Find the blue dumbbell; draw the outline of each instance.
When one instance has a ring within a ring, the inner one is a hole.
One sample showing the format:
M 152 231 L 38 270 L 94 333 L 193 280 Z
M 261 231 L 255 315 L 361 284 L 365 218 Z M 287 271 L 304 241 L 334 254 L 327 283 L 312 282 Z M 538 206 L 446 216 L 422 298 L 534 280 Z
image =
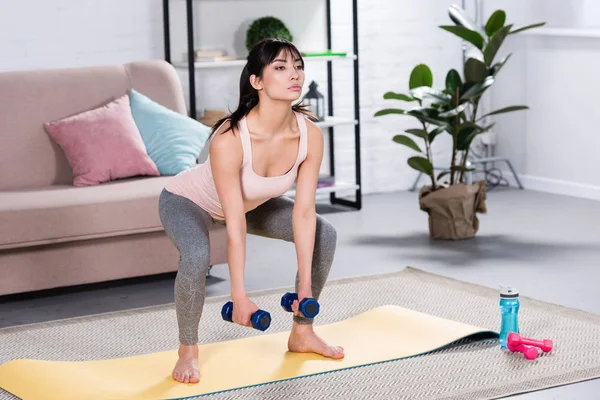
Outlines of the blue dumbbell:
M 252 327 L 259 330 L 264 331 L 269 328 L 271 321 L 271 316 L 267 311 L 259 310 L 252 314 L 251 319 Z M 224 321 L 232 322 L 233 304 L 231 300 L 223 305 L 221 312 L 222 317 Z
M 319 312 L 320 308 L 319 304 L 316 299 L 312 298 L 304 298 L 299 304 L 299 310 L 304 316 L 308 318 L 312 318 L 316 316 Z M 285 311 L 292 312 L 292 305 L 294 301 L 298 300 L 298 296 L 297 293 L 291 293 L 289 292 L 282 296 L 281 301 L 281 306 Z

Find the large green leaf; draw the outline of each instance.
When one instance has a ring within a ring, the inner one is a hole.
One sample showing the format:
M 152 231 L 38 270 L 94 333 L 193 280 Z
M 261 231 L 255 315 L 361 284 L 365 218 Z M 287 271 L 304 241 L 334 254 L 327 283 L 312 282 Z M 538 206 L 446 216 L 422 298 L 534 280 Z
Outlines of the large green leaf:
M 467 127 L 459 132 L 457 136 L 457 140 L 456 147 L 457 150 L 462 151 L 467 150 L 470 146 L 471 143 L 474 138 L 479 132 L 475 128 L 471 127 Z
M 397 143 L 404 145 L 414 150 L 422 153 L 422 151 L 418 145 L 409 137 L 405 135 L 395 135 L 392 140 Z
M 461 104 L 457 107 L 448 111 L 439 114 L 438 116 L 442 118 L 447 118 L 454 117 L 462 113 L 467 108 L 468 104 L 467 102 Z
M 530 29 L 542 26 L 546 24 L 546 22 L 540 22 L 542 23 L 538 23 L 530 25 L 517 29 L 513 31 L 509 32 L 509 34 L 514 34 Z
M 480 82 L 475 82 L 465 81 L 461 89 L 461 96 L 462 96 L 469 90 L 474 86 L 478 84 Z M 462 97 L 461 98 L 462 100 Z
M 449 16 L 452 21 L 457 25 L 465 27 L 469 29 L 478 32 L 483 38 L 484 33 L 477 23 L 470 18 L 467 14 L 464 9 L 463 9 L 457 5 L 453 5 L 449 7 Z
M 529 109 L 529 106 L 520 105 L 518 106 L 511 106 L 496 110 L 492 112 L 486 114 L 477 119 L 480 120 L 488 116 L 504 113 L 523 110 Z
M 424 86 L 420 86 L 409 90 L 412 97 L 419 100 L 424 100 L 428 91 L 431 87 Z
M 445 84 L 446 82 L 446 90 L 453 96 L 455 95 L 456 91 L 456 89 L 461 87 L 462 86 L 462 82 L 460 74 L 455 69 L 451 69 L 447 74 Z
M 503 27 L 506 19 L 506 13 L 502 10 L 497 10 L 491 15 L 486 24 L 485 29 L 487 36 L 490 37 L 494 35 L 499 29 Z
M 420 86 L 410 90 L 410 94 L 416 99 L 423 101 L 427 98 L 430 91 L 435 90 L 430 87 L 426 86 Z
M 473 129 L 479 132 L 484 132 L 485 128 L 479 125 L 469 121 L 467 121 L 460 124 L 457 128 L 457 133 L 459 133 L 466 129 Z
M 476 47 L 482 51 L 484 43 L 484 38 L 477 32 L 462 26 L 452 26 L 444 25 L 439 27 L 452 33 L 467 41 L 471 43 Z
M 428 87 L 432 87 L 433 83 L 433 75 L 429 67 L 425 64 L 420 64 L 415 66 L 411 72 L 409 82 L 409 89 L 413 89 L 419 87 L 425 86 Z
M 449 95 L 439 90 L 434 89 L 430 89 L 425 93 L 426 97 L 428 97 L 443 103 L 443 104 L 447 104 L 451 102 L 452 97 Z
M 406 111 L 402 109 L 390 108 L 386 109 L 383 109 L 375 113 L 374 116 L 379 116 L 391 114 L 406 114 Z
M 418 100 L 414 98 L 405 94 L 398 93 L 392 92 L 386 92 L 383 97 L 385 99 L 389 99 L 400 100 L 410 102 Z
M 497 53 L 508 33 L 512 27 L 512 25 L 507 25 L 498 30 L 491 38 L 484 51 L 484 57 L 485 63 L 490 67 Z
M 431 107 L 425 106 L 416 106 L 418 107 L 414 107 L 407 110 L 407 114 L 411 115 L 415 113 L 426 116 L 431 117 L 437 117 L 439 113 L 440 112 L 436 109 Z
M 494 83 L 494 79 L 492 76 L 488 76 L 483 82 L 477 83 L 472 86 L 461 96 L 461 100 L 467 99 L 471 99 L 479 95 L 485 91 L 489 87 Z
M 428 140 L 430 143 L 434 140 L 436 136 L 445 131 L 448 127 L 447 125 L 441 125 L 443 126 L 439 126 L 435 129 L 429 133 Z
M 434 100 L 443 104 L 448 104 L 451 100 L 451 96 L 447 94 L 442 91 L 429 87 L 425 86 L 421 86 L 410 90 L 411 95 L 415 98 L 419 100 L 424 100 L 428 98 Z
M 510 53 L 506 56 L 500 61 L 492 66 L 490 70 L 491 75 L 496 76 L 500 70 L 512 55 L 512 53 Z
M 465 76 L 466 82 L 482 82 L 487 77 L 489 73 L 487 65 L 479 60 L 474 58 L 470 58 L 466 61 L 464 69 Z
M 404 131 L 408 133 L 409 133 L 421 138 L 426 139 L 428 138 L 427 131 L 423 129 L 408 129 Z
M 418 156 L 413 156 L 415 157 L 410 157 L 407 161 L 408 165 L 414 169 L 418 171 L 422 172 L 430 176 L 433 172 L 433 167 L 430 161 L 426 158 Z
M 429 123 L 436 125 L 443 125 L 447 123 L 442 120 L 438 119 L 438 115 L 436 110 L 429 108 L 419 108 L 417 109 L 412 109 L 406 112 L 406 114 L 411 115 L 424 122 Z

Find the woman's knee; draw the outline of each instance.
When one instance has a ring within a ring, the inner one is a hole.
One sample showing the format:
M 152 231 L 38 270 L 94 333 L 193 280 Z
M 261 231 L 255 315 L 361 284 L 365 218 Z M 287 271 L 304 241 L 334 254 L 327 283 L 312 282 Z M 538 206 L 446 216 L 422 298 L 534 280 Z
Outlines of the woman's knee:
M 195 246 L 189 249 L 182 249 L 180 252 L 180 260 L 179 271 L 182 272 L 192 279 L 198 279 L 206 276 L 210 265 L 210 257 L 209 250 L 205 249 L 200 246 Z
M 317 231 L 318 235 L 318 241 L 322 244 L 335 248 L 337 241 L 337 232 L 335 227 L 328 221 L 319 216 L 317 221 L 318 221 Z

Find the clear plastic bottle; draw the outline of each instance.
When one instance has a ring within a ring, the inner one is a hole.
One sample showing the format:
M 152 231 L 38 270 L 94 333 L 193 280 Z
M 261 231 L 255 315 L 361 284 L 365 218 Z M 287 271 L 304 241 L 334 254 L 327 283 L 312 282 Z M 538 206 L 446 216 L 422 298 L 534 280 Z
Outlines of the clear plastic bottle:
M 508 335 L 512 332 L 519 333 L 518 320 L 518 312 L 520 307 L 519 294 L 518 290 L 510 287 L 501 288 L 500 297 L 501 327 L 499 340 L 502 348 L 507 348 L 507 341 Z

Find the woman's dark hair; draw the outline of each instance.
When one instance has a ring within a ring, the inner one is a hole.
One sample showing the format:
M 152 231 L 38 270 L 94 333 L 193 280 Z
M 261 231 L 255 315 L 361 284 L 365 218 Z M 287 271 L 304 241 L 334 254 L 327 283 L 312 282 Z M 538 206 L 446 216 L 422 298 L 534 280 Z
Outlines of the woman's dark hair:
M 273 62 L 282 50 L 292 55 L 292 59 L 300 59 L 304 68 L 304 62 L 300 53 L 293 43 L 285 39 L 279 38 L 268 38 L 260 41 L 254 46 L 247 57 L 247 62 L 243 69 L 240 78 L 240 92 L 239 103 L 237 109 L 225 117 L 216 122 L 211 129 L 211 136 L 228 118 L 230 121 L 230 126 L 225 132 L 237 126 L 238 122 L 245 116 L 258 104 L 259 100 L 258 91 L 250 84 L 250 76 L 255 75 L 260 78 L 265 67 Z M 291 106 L 293 110 L 307 115 L 313 118 L 315 117 L 307 110 L 307 105 L 296 105 Z

